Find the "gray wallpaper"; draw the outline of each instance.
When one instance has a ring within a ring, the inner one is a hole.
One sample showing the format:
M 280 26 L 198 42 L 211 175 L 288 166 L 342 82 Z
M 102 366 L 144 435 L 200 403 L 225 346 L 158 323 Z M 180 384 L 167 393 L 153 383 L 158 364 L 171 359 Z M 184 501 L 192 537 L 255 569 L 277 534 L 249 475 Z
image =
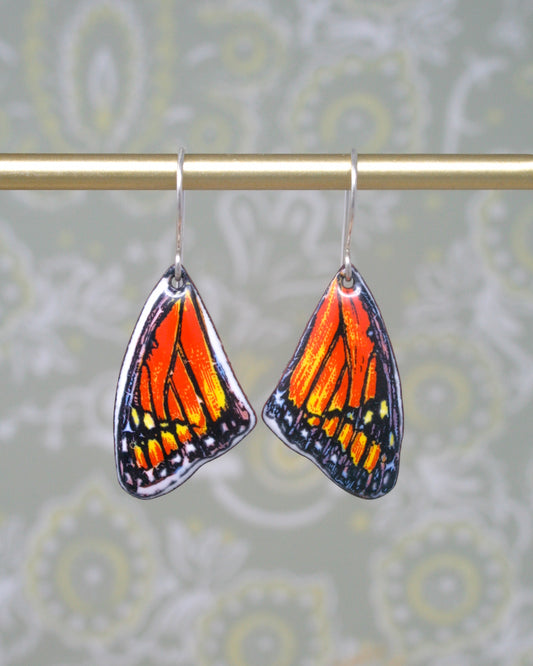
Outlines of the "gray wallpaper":
M 229 454 L 205 466 L 179 490 L 149 503 L 130 498 L 118 486 L 114 467 L 112 417 L 115 384 L 129 335 L 148 293 L 173 260 L 176 199 L 172 192 L 0 192 L 0 450 L 0 664 L 106 665 L 149 664 L 286 666 L 533 665 L 532 437 L 533 355 L 533 205 L 530 192 L 360 192 L 354 230 L 353 258 L 381 307 L 397 355 L 403 382 L 406 425 L 399 482 L 393 492 L 374 503 L 356 499 L 335 488 L 308 460 L 289 451 L 262 423 Z M 250 0 L 218 2 L 116 0 L 4 0 L 0 6 L 0 151 L 5 152 L 175 152 L 180 144 L 193 152 L 365 152 L 530 152 L 533 91 L 533 4 L 528 0 Z M 320 296 L 339 267 L 343 205 L 341 192 L 229 192 L 187 192 L 184 261 L 215 323 L 236 374 L 258 414 L 276 384 Z

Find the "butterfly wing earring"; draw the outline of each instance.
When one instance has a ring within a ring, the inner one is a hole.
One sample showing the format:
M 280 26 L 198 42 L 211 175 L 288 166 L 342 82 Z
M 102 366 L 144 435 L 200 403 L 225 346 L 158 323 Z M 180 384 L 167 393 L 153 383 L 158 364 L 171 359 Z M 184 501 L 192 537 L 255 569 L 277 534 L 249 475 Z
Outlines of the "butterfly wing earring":
M 303 334 L 296 350 L 278 385 L 264 406 L 263 418 L 268 427 L 289 447 L 312 460 L 328 477 L 344 490 L 361 498 L 370 499 L 380 497 L 392 489 L 397 480 L 403 427 L 403 415 L 400 379 L 392 347 L 379 309 L 369 289 L 350 259 L 350 244 L 357 187 L 357 155 L 352 150 L 351 169 L 351 188 L 346 197 L 342 266 L 326 289 Z
M 150 295 L 140 315 L 126 351 L 117 386 L 114 417 L 115 455 L 119 483 L 129 493 L 141 499 L 154 498 L 170 491 L 185 481 L 204 463 L 221 455 L 237 444 L 255 425 L 256 417 L 234 375 L 216 331 L 197 290 L 182 264 L 182 235 L 184 208 L 183 175 L 184 149 L 178 152 L 177 187 L 176 259 L 174 265 L 167 270 Z

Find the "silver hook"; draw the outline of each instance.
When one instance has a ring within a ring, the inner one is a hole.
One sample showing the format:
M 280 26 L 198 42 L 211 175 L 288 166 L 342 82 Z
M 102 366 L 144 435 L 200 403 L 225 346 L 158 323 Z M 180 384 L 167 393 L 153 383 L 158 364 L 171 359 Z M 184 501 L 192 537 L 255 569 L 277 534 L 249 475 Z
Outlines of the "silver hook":
M 352 277 L 352 266 L 350 250 L 352 228 L 355 215 L 357 187 L 357 153 L 355 149 L 351 150 L 351 183 L 350 190 L 347 190 L 345 196 L 345 217 L 343 231 L 342 252 L 341 261 L 343 265 L 343 277 L 345 283 L 351 283 Z
M 177 200 L 176 235 L 176 249 L 174 275 L 175 282 L 180 283 L 182 272 L 182 250 L 183 228 L 184 211 L 185 207 L 183 183 L 183 167 L 185 152 L 184 148 L 180 147 L 177 154 L 176 188 Z

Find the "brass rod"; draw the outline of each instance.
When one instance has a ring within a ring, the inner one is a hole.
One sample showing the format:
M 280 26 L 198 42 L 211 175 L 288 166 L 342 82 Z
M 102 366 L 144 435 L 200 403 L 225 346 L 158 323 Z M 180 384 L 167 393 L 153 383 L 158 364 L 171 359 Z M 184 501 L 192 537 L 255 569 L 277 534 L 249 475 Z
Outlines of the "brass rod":
M 159 190 L 176 188 L 176 154 L 0 154 L 0 189 L 46 189 Z M 533 154 L 474 155 L 448 154 L 360 154 L 358 161 L 358 189 L 533 189 Z M 184 165 L 184 188 L 190 190 L 247 190 L 348 189 L 350 184 L 350 154 L 195 154 L 186 154 Z

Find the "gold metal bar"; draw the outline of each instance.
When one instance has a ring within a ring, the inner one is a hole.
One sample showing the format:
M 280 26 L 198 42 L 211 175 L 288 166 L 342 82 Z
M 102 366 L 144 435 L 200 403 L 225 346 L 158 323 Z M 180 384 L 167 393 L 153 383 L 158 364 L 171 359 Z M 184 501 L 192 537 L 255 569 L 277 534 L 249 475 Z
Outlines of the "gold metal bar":
M 54 189 L 159 190 L 176 188 L 177 157 L 173 154 L 0 154 L 0 189 Z M 533 189 L 533 154 L 472 155 L 402 154 L 360 154 L 358 161 L 358 189 Z M 247 190 L 348 189 L 350 185 L 350 154 L 194 154 L 185 155 L 183 188 L 191 190 Z

